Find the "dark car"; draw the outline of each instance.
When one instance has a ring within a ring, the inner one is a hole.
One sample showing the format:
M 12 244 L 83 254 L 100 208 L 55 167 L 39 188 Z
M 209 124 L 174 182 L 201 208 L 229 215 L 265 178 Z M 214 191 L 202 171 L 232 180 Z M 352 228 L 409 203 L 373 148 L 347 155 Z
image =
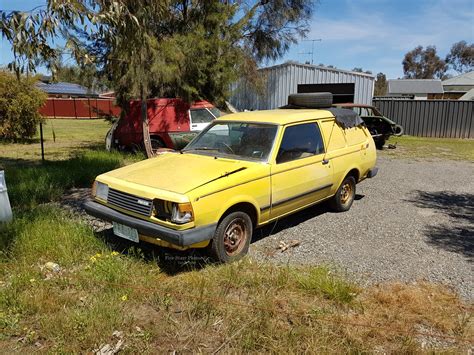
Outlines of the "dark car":
M 384 116 L 380 112 L 376 107 L 368 105 L 350 103 L 334 104 L 335 108 L 336 107 L 354 110 L 364 121 L 370 133 L 371 133 L 377 148 L 382 149 L 387 139 L 391 136 L 401 136 L 403 133 L 403 127 L 395 122 Z

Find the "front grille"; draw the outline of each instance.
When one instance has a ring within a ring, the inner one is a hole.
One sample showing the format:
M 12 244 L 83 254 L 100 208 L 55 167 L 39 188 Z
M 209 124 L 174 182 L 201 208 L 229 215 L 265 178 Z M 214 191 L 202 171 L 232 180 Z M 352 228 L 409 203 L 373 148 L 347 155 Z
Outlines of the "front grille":
M 120 191 L 112 189 L 109 189 L 108 198 L 107 202 L 111 205 L 142 215 L 147 216 L 147 217 L 151 216 L 153 205 L 152 200 L 140 197 Z

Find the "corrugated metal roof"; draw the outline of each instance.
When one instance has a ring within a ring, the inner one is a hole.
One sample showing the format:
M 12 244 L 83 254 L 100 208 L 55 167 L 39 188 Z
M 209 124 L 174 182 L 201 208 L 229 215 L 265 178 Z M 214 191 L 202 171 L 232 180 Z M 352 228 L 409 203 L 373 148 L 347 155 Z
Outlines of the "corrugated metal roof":
M 443 81 L 442 84 L 444 86 L 474 86 L 474 71 L 470 71 L 472 72 L 465 73 L 449 79 Z
M 364 76 L 374 78 L 376 77 L 372 74 L 370 74 L 362 72 L 358 72 L 347 70 L 342 69 L 316 65 L 299 63 L 290 61 L 285 63 L 275 65 L 268 67 L 260 68 L 259 70 L 273 69 L 276 68 L 282 67 L 293 66 L 312 69 L 317 69 L 324 70 L 329 72 L 338 73 L 345 73 L 352 74 L 360 76 Z
M 398 79 L 396 80 L 388 80 L 388 95 L 397 94 L 435 94 L 444 92 L 440 79 Z
M 94 91 L 80 85 L 73 83 L 62 82 L 54 83 L 49 83 L 38 82 L 37 87 L 49 94 L 67 95 L 76 96 L 97 96 L 98 94 Z

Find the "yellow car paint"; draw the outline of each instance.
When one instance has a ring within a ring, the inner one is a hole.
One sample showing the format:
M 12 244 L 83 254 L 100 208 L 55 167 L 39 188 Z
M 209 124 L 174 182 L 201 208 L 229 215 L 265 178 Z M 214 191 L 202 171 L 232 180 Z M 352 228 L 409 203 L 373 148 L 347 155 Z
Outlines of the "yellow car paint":
M 278 125 L 278 130 L 272 151 L 267 161 L 259 162 L 214 157 L 190 152 L 183 154 L 171 152 L 100 175 L 95 180 L 106 184 L 111 188 L 148 199 L 158 199 L 180 203 L 191 203 L 194 214 L 194 220 L 185 224 L 177 224 L 154 217 L 145 217 L 129 211 L 109 205 L 103 201 L 95 200 L 121 212 L 175 230 L 185 230 L 218 223 L 229 209 L 244 205 L 254 211 L 254 222 L 256 227 L 290 214 L 333 196 L 348 172 L 355 171 L 359 182 L 367 177 L 369 171 L 375 167 L 376 159 L 375 144 L 368 130 L 362 126 L 344 129 L 338 124 L 330 111 L 318 109 L 274 110 L 247 112 L 232 114 L 221 117 L 213 122 L 228 121 L 266 123 Z M 326 152 L 278 164 L 276 160 L 278 148 L 286 128 L 298 124 L 311 122 L 319 125 Z M 174 245 L 168 242 L 146 236 L 139 236 L 142 240 L 164 246 L 180 249 L 207 246 L 208 241 L 185 247 Z

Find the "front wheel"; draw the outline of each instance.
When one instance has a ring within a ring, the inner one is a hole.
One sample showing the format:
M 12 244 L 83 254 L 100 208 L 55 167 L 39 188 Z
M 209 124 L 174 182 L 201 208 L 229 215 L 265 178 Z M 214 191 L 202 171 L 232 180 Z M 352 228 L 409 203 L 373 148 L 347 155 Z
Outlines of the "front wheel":
M 350 209 L 354 200 L 356 192 L 356 182 L 354 176 L 347 176 L 343 181 L 336 193 L 330 201 L 330 205 L 332 209 L 336 212 L 344 212 Z
M 245 255 L 248 251 L 252 235 L 253 229 L 251 218 L 245 212 L 233 212 L 226 216 L 219 224 L 212 239 L 209 250 L 212 257 L 217 261 L 223 263 L 231 262 L 239 259 Z

